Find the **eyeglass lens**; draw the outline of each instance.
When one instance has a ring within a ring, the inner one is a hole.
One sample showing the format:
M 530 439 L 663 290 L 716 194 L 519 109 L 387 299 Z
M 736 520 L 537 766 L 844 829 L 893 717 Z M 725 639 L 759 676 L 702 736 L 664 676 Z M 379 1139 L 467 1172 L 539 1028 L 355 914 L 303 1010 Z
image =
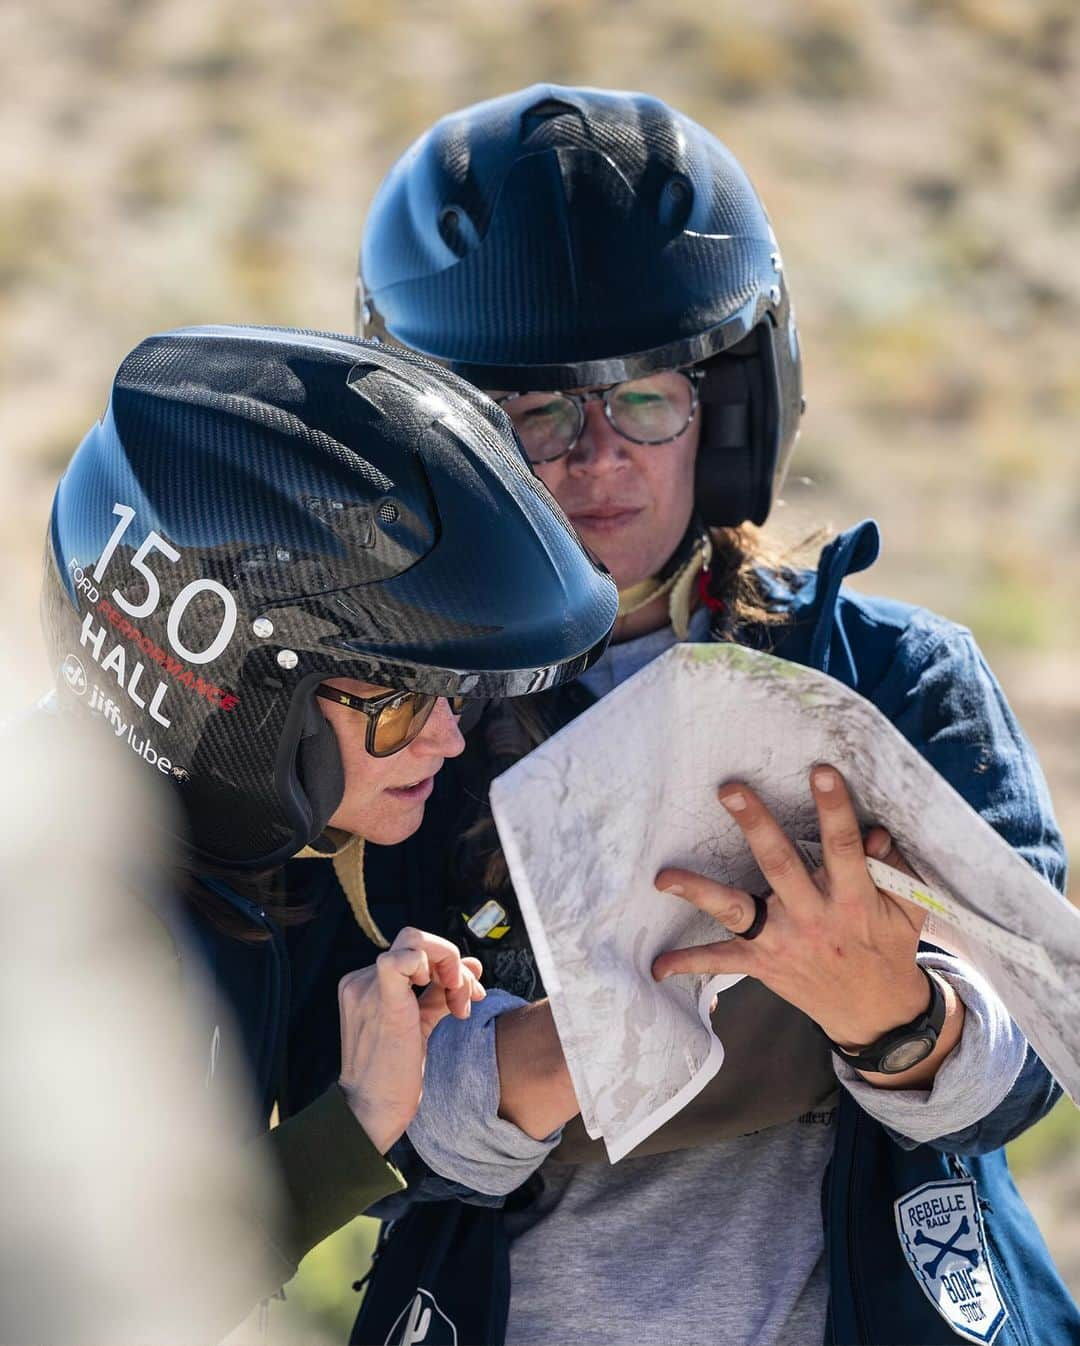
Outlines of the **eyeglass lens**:
M 612 386 L 604 392 L 607 417 L 615 429 L 625 437 L 636 443 L 658 444 L 675 438 L 687 428 L 694 412 L 694 390 L 690 379 L 679 371 L 669 370 Z M 530 460 L 535 463 L 549 462 L 567 452 L 579 435 L 583 426 L 584 409 L 581 398 L 559 392 L 527 392 L 501 402 L 514 425 Z
M 374 756 L 388 756 L 404 748 L 418 736 L 430 716 L 438 697 L 422 693 L 403 693 L 400 697 L 381 709 L 375 719 L 372 729 L 369 750 Z M 455 696 L 448 698 L 452 712 L 456 717 L 461 715 L 466 698 Z
M 419 693 L 404 693 L 399 697 L 380 709 L 372 726 L 369 750 L 376 756 L 388 756 L 406 746 L 419 734 L 430 715 L 437 697 Z

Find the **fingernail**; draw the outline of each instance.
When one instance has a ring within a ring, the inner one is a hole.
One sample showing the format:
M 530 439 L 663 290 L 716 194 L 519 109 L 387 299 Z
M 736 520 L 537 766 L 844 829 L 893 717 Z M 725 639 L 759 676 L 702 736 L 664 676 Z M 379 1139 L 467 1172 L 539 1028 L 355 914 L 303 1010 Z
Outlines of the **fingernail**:
M 685 890 L 683 886 L 679 884 L 670 884 L 662 888 L 661 891 L 681 897 L 685 896 Z
M 876 840 L 870 851 L 871 855 L 875 858 L 880 859 L 884 859 L 889 853 L 892 846 L 891 837 L 886 836 Z
M 731 812 L 742 812 L 746 807 L 746 798 L 741 792 L 736 792 L 721 796 L 720 803 Z
M 825 770 L 816 770 L 813 776 L 813 783 L 815 788 L 822 793 L 828 793 L 834 789 L 836 782 L 836 778 L 833 772 Z

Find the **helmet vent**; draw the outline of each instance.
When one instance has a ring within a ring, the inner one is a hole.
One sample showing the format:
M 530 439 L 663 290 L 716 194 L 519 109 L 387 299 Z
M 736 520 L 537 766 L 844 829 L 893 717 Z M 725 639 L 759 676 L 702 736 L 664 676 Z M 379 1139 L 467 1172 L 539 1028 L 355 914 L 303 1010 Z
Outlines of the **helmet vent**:
M 526 109 L 521 118 L 521 142 L 526 142 L 540 126 L 557 118 L 569 115 L 584 121 L 578 108 L 562 100 L 548 97 Z
M 689 180 L 681 174 L 675 174 L 668 178 L 660 192 L 657 210 L 659 220 L 662 226 L 674 234 L 682 231 L 686 225 L 694 205 L 694 189 Z
M 453 205 L 446 207 L 441 211 L 438 222 L 439 234 L 445 244 L 460 259 L 479 245 L 479 238 L 476 228 L 472 221 L 461 207 Z
M 385 524 L 390 525 L 398 521 L 399 514 L 398 507 L 393 502 L 385 501 L 379 505 L 378 514 L 380 521 Z

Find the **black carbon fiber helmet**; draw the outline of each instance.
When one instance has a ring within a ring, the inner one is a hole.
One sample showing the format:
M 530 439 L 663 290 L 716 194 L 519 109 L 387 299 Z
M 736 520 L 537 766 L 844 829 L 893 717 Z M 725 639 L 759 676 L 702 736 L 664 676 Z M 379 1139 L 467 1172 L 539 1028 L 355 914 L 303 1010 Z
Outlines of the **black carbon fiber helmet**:
M 80 445 L 56 493 L 46 550 L 43 622 L 63 704 L 101 715 L 127 747 L 178 790 L 197 859 L 242 868 L 279 863 L 318 836 L 342 797 L 343 776 L 332 730 L 313 704 L 314 687 L 325 677 L 346 676 L 439 695 L 496 696 L 533 692 L 575 677 L 602 651 L 617 608 L 614 585 L 588 558 L 562 513 L 531 474 L 506 416 L 471 386 L 411 353 L 343 337 L 278 329 L 203 327 L 156 335 L 138 346 L 119 366 L 107 411 Z
M 565 389 L 616 382 L 664 368 L 705 363 L 697 500 L 706 523 L 764 522 L 794 446 L 802 404 L 799 346 L 780 253 L 765 210 L 741 166 L 716 137 L 668 105 L 644 94 L 538 85 L 446 116 L 408 150 L 385 178 L 370 211 L 361 250 L 357 300 L 358 330 L 427 354 L 482 388 L 510 391 Z

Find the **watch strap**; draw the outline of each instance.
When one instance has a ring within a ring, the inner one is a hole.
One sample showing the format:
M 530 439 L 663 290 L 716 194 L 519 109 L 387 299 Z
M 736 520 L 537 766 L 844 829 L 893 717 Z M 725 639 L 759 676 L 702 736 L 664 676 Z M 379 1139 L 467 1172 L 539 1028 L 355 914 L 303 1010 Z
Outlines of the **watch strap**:
M 927 1009 L 910 1021 L 881 1035 L 876 1041 L 853 1052 L 825 1036 L 833 1051 L 856 1070 L 873 1073 L 898 1073 L 895 1067 L 890 1070 L 887 1058 L 900 1047 L 914 1039 L 922 1039 L 929 1044 L 922 1056 L 904 1065 L 903 1069 L 909 1069 L 933 1052 L 946 1016 L 947 1006 L 941 984 L 925 967 L 920 967 L 929 985 L 931 998 Z

